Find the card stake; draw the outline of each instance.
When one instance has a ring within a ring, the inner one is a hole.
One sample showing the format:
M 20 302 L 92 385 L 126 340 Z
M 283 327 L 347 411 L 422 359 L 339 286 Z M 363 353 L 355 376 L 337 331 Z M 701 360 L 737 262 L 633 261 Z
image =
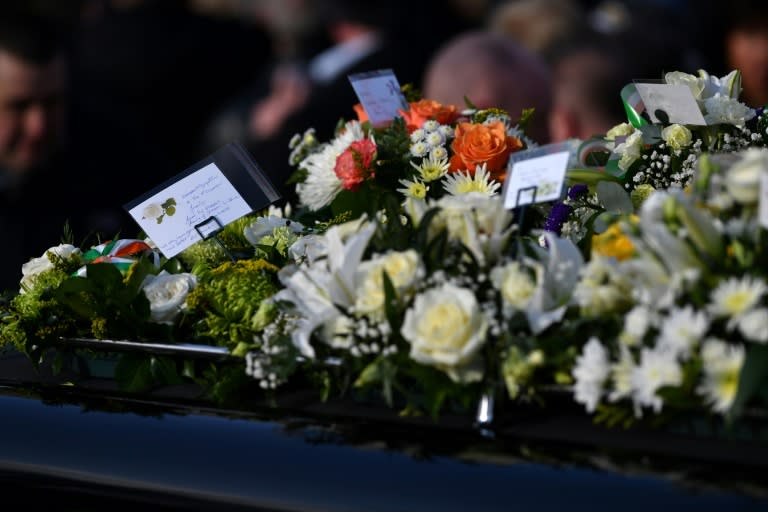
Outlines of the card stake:
M 123 206 L 166 258 L 171 258 L 198 241 L 214 237 L 222 246 L 216 235 L 224 226 L 256 210 L 265 208 L 279 198 L 274 186 L 253 161 L 240 144 L 234 143 L 226 146 L 207 158 L 135 200 Z
M 557 200 L 561 197 L 568 165 L 578 146 L 574 140 L 568 140 L 563 142 L 540 147 L 523 152 L 513 154 L 508 163 L 508 171 L 503 190 L 504 207 L 508 209 L 517 209 L 516 222 L 518 226 L 517 247 L 517 259 L 522 258 L 524 253 L 522 238 L 521 234 L 527 205 Z
M 399 110 L 405 110 L 409 107 L 401 91 L 399 83 L 392 69 L 385 69 L 375 71 L 350 75 L 348 77 L 354 90 L 368 117 L 372 126 L 377 127 L 385 126 L 399 115 Z

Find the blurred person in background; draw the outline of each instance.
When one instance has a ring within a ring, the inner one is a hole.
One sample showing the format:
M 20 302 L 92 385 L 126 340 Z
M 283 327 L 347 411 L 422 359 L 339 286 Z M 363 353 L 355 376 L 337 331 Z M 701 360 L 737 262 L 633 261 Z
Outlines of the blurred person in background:
M 742 75 L 742 101 L 753 107 L 760 107 L 768 105 L 768 4 L 763 0 L 737 0 L 729 5 L 724 34 L 724 56 L 726 67 L 722 73 L 735 69 L 740 70 Z
M 0 9 L 0 235 L 3 241 L 3 249 L 0 253 L 0 291 L 18 288 L 22 264 L 59 242 L 70 214 L 77 214 L 77 181 L 66 162 L 66 126 L 67 64 L 64 40 L 58 30 L 46 19 L 24 9 L 3 5 Z
M 524 109 L 532 108 L 536 109 L 525 134 L 541 145 L 549 140 L 547 122 L 551 104 L 551 80 L 550 71 L 543 60 L 507 36 L 487 31 L 472 31 L 457 35 L 436 52 L 426 68 L 424 76 L 424 97 L 445 104 L 452 104 L 464 109 L 464 96 L 479 108 L 497 107 L 506 110 L 514 121 L 518 119 Z
M 582 33 L 587 25 L 587 15 L 580 3 L 572 0 L 506 0 L 498 2 L 488 17 L 488 28 L 492 31 L 508 36 L 523 46 L 529 51 L 549 61 L 556 48 L 562 46 Z
M 288 144 L 292 136 L 314 126 L 321 141 L 330 139 L 340 118 L 355 118 L 353 106 L 359 102 L 347 76 L 351 74 L 389 68 L 393 69 L 401 85 L 408 83 L 418 86 L 425 63 L 441 42 L 463 26 L 464 21 L 452 11 L 451 4 L 434 0 L 411 2 L 404 0 L 378 0 L 366 2 L 351 0 L 328 0 L 324 2 L 307 2 L 303 14 L 315 21 L 305 24 L 307 31 L 294 57 L 276 63 L 269 73 L 253 84 L 250 91 L 213 119 L 210 126 L 207 147 L 214 147 L 234 138 L 240 138 L 246 141 L 255 159 L 280 189 L 286 201 L 295 202 L 293 187 L 284 183 L 293 171 L 288 162 L 289 151 Z
M 594 136 L 604 136 L 609 129 L 622 122 L 626 122 L 626 116 L 620 94 L 621 89 L 635 79 L 657 78 L 664 69 L 645 65 L 646 60 L 634 57 L 634 45 L 627 43 L 624 34 L 604 34 L 586 31 L 584 35 L 556 50 L 552 53 L 553 102 L 548 121 L 551 141 L 555 142 L 573 138 L 584 140 Z

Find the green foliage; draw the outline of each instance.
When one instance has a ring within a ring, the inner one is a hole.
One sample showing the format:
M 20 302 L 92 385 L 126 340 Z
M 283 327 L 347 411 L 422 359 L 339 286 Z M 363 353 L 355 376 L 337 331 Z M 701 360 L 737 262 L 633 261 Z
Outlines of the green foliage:
M 263 260 L 240 260 L 236 262 L 228 262 L 210 270 L 202 266 L 195 269 L 199 277 L 198 286 L 187 296 L 188 315 L 193 321 L 194 335 L 206 338 L 212 343 L 233 348 L 240 343 L 252 344 L 254 335 L 262 329 L 275 314 L 262 307 L 262 301 L 277 292 L 274 272 L 278 269 Z

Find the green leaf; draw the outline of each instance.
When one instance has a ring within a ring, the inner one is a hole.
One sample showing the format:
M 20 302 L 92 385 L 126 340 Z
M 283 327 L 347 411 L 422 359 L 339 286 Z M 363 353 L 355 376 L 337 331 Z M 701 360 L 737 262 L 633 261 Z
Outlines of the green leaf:
M 748 349 L 746 354 L 745 361 L 740 373 L 737 393 L 733 403 L 726 417 L 727 421 L 731 423 L 738 418 L 754 395 L 759 391 L 762 385 L 765 385 L 768 374 L 768 346 L 756 345 L 751 345 Z
M 175 199 L 171 197 L 166 200 L 166 201 L 162 203 L 161 207 L 165 209 L 167 209 L 176 206 L 177 203 L 176 203 Z
M 609 211 L 630 214 L 635 210 L 629 195 L 620 184 L 609 181 L 601 181 L 596 185 L 596 190 L 599 201 Z
M 171 216 L 175 214 L 176 210 L 175 206 L 170 206 L 165 209 L 165 213 L 169 216 Z

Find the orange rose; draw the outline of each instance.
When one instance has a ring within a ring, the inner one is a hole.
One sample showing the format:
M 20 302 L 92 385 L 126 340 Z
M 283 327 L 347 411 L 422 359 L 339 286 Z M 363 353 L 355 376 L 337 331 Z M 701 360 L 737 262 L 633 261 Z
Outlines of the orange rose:
M 487 124 L 460 123 L 455 130 L 455 137 L 451 147 L 454 153 L 450 161 L 450 171 L 454 172 L 466 170 L 473 172 L 477 166 L 486 163 L 488 171 L 493 179 L 504 181 L 506 166 L 509 155 L 523 147 L 522 141 L 516 137 L 507 135 L 504 123 L 497 121 Z
M 353 108 L 358 118 L 358 120 L 361 124 L 364 123 L 369 120 L 367 113 L 363 107 L 361 103 L 358 103 L 353 106 Z
M 419 101 L 409 103 L 409 111 L 399 111 L 406 122 L 407 128 L 409 133 L 421 127 L 426 120 L 434 119 L 441 124 L 449 124 L 455 121 L 460 115 L 456 106 L 452 105 L 443 105 L 435 101 L 423 99 Z

